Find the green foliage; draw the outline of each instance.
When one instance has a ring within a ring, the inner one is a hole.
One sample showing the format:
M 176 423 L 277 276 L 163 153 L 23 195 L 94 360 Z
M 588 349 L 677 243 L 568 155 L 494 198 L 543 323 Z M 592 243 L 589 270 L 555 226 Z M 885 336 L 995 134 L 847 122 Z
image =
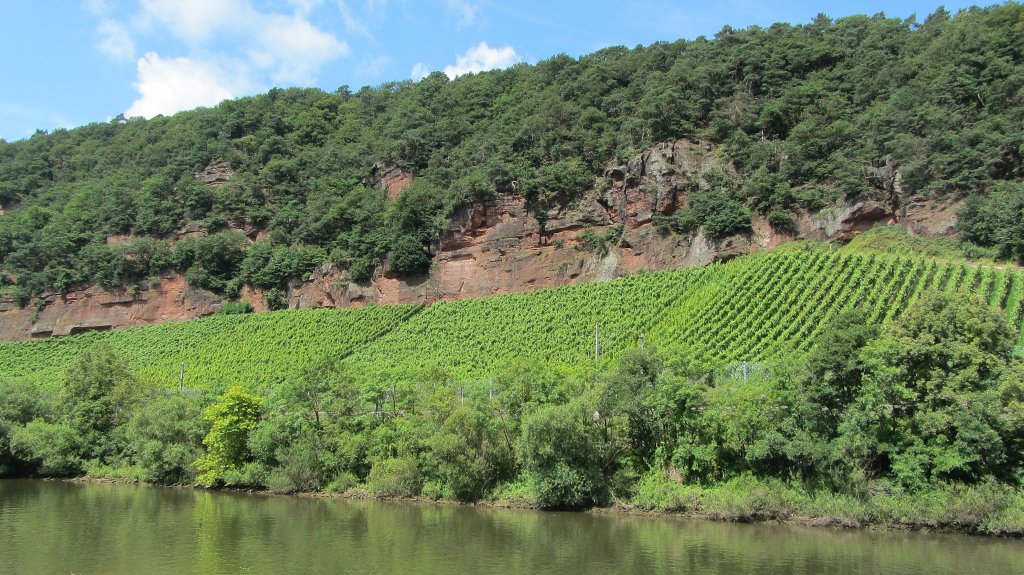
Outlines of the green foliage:
M 231 280 L 239 274 L 245 254 L 246 237 L 239 233 L 231 232 L 186 239 L 177 243 L 171 258 L 176 268 L 186 270 L 185 275 L 190 286 L 217 292 L 223 292 L 229 288 Z
M 25 383 L 13 379 L 9 380 L 0 379 L 0 477 L 19 474 L 26 471 L 24 463 L 14 456 L 11 447 L 11 437 L 22 426 L 43 414 L 46 408 L 43 400 L 38 391 Z
M 57 398 L 57 411 L 59 419 L 74 430 L 82 444 L 89 448 L 78 455 L 85 459 L 112 455 L 121 449 L 124 440 L 114 432 L 117 427 L 126 421 L 139 391 L 136 381 L 124 362 L 109 345 L 100 343 L 85 350 L 79 358 L 67 368 L 61 392 Z
M 40 419 L 33 419 L 24 426 L 15 429 L 10 439 L 10 448 L 15 458 L 35 467 L 35 471 L 42 475 L 63 477 L 79 474 L 83 471 L 85 465 L 80 455 L 89 448 L 76 429 L 66 423 L 55 423 Z
M 501 439 L 487 429 L 488 417 L 470 408 L 458 407 L 449 414 L 439 428 L 427 441 L 429 472 L 454 498 L 469 501 L 480 500 L 497 475 L 500 456 L 496 453 L 502 450 Z
M 401 276 L 419 275 L 428 271 L 431 263 L 430 257 L 425 246 L 414 237 L 402 234 L 396 241 L 391 254 L 390 269 Z
M 537 63 L 448 80 L 444 75 L 329 93 L 314 89 L 281 89 L 167 117 L 92 124 L 3 144 L 0 159 L 0 274 L 16 279 L 22 298 L 83 284 L 128 285 L 156 269 L 105 243 L 113 233 L 162 242 L 199 229 L 221 237 L 227 228 L 267 230 L 275 246 L 322 251 L 359 281 L 365 281 L 390 252 L 400 274 L 422 273 L 429 250 L 457 207 L 501 193 L 517 193 L 549 208 L 565 207 L 594 185 L 594 176 L 655 144 L 685 137 L 715 145 L 715 154 L 736 168 L 704 175 L 707 191 L 687 194 L 697 205 L 664 228 L 703 228 L 710 239 L 750 229 L 745 205 L 767 216 L 775 229 L 786 231 L 793 211 L 819 208 L 842 197 L 867 196 L 901 207 L 911 194 L 969 197 L 963 234 L 1009 258 L 1019 258 L 1018 211 L 999 209 L 1018 196 L 1023 174 L 1020 93 L 1022 70 L 1021 6 L 1011 3 L 952 14 L 941 11 L 921 22 L 875 15 L 816 19 L 808 24 L 726 29 L 712 38 L 663 42 L 636 48 L 611 47 L 576 59 L 560 55 Z M 188 249 L 172 258 L 171 267 L 186 274 L 194 286 L 232 293 L 240 287 L 241 244 L 225 251 Z M 415 176 L 415 183 L 394 200 L 366 186 L 383 169 L 400 168 Z M 299 253 L 300 265 L 271 269 L 257 281 L 272 283 L 309 271 L 309 260 Z M 230 176 L 224 185 L 206 186 L 195 176 L 211 166 Z M 705 211 L 701 202 L 726 209 Z
M 689 207 L 677 215 L 679 228 L 684 231 L 696 231 L 699 227 L 710 239 L 717 240 L 733 235 L 750 232 L 752 223 L 750 212 L 739 201 L 729 198 L 724 192 L 716 190 L 710 190 L 689 195 Z
M 411 457 L 385 459 L 374 463 L 367 480 L 367 486 L 371 492 L 384 496 L 397 497 L 411 497 L 419 494 L 422 480 L 416 460 Z
M 268 241 L 259 241 L 252 245 L 245 254 L 245 258 L 241 265 L 239 279 L 245 283 L 261 289 L 268 290 L 286 288 L 289 280 L 301 280 L 328 259 L 326 253 L 322 248 L 274 246 Z
M 201 396 L 183 392 L 165 392 L 156 394 L 142 402 L 125 424 L 126 450 L 129 460 L 140 469 L 144 480 L 162 484 L 188 483 L 195 480 L 197 473 L 195 463 L 202 455 L 203 439 L 208 429 L 203 418 L 203 404 Z
M 896 255 L 915 254 L 946 260 L 974 260 L 991 261 L 1000 256 L 995 248 L 983 248 L 977 245 L 952 238 L 927 238 L 910 235 L 903 226 L 878 226 L 855 237 L 841 249 L 846 252 L 855 253 L 883 253 Z
M 601 464 L 599 429 L 591 417 L 590 403 L 577 401 L 559 405 L 544 406 L 524 418 L 519 450 L 523 468 L 533 485 L 539 505 L 543 507 L 579 507 L 593 504 L 604 499 L 607 487 Z
M 616 224 L 599 233 L 591 229 L 586 229 L 579 234 L 577 239 L 587 251 L 593 252 L 602 257 L 608 254 L 610 248 L 617 244 L 622 233 L 623 229 L 622 224 Z
M 253 313 L 253 306 L 247 301 L 235 301 L 233 302 L 229 302 L 221 306 L 217 311 L 217 315 L 235 315 Z
M 228 389 L 216 402 L 205 409 L 202 418 L 211 425 L 210 430 L 202 440 L 207 452 L 194 463 L 197 470 L 201 472 L 197 479 L 202 484 L 209 486 L 225 481 L 232 472 L 239 470 L 253 458 L 248 445 L 250 431 L 254 430 L 262 413 L 263 398 L 245 391 L 240 387 L 235 386 Z
M 999 256 L 1024 264 L 1024 206 L 1024 186 L 1019 182 L 1012 182 L 997 187 L 984 196 L 971 196 L 959 214 L 958 229 L 963 239 L 985 247 L 995 248 Z
M 903 485 L 917 489 L 933 481 L 957 481 L 973 483 L 992 476 L 1011 481 L 1019 471 L 1019 455 L 1006 452 L 1007 442 L 1017 444 L 1019 437 L 1004 437 L 1003 407 L 997 385 L 1009 361 L 1017 335 L 1007 324 L 1003 316 L 978 299 L 931 292 L 915 303 L 900 320 L 891 324 L 862 353 L 864 365 L 863 390 L 839 426 L 848 456 L 867 472 L 891 473 Z M 1019 429 L 1009 428 L 1010 433 L 1019 433 Z
M 814 430 L 826 433 L 837 428 L 839 418 L 860 394 L 865 366 L 860 354 L 865 346 L 878 335 L 878 326 L 869 323 L 868 315 L 861 310 L 851 309 L 840 314 L 826 326 L 809 355 L 806 377 L 801 391 L 806 401 L 807 416 Z

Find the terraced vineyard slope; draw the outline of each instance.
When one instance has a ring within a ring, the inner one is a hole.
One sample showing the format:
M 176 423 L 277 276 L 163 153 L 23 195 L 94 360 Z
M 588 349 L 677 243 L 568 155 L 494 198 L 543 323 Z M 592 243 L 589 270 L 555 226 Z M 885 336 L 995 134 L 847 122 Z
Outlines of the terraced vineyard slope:
M 927 289 L 978 294 L 992 305 L 1003 309 L 1018 331 L 1024 321 L 1024 277 L 1019 270 L 946 263 L 920 257 L 796 250 L 766 253 L 705 267 L 637 275 L 603 283 L 593 283 L 472 300 L 438 303 L 424 310 L 414 306 L 386 306 L 342 311 L 326 309 L 209 318 L 197 321 L 0 345 L 0 377 L 22 377 L 53 385 L 73 358 L 93 343 L 105 340 L 121 353 L 140 377 L 165 385 L 177 385 L 180 364 L 185 363 L 186 386 L 225 386 L 234 382 L 258 389 L 328 357 L 343 357 L 350 374 L 363 383 L 385 383 L 405 379 L 415 382 L 424 370 L 440 369 L 456 382 L 487 378 L 517 359 L 575 366 L 605 365 L 642 341 L 667 355 L 685 356 L 712 369 L 743 361 L 770 361 L 792 351 L 806 351 L 829 320 L 848 307 L 864 308 L 877 323 L 894 319 Z
M 223 388 L 236 383 L 259 389 L 292 375 L 318 358 L 346 355 L 391 330 L 419 310 L 420 306 L 400 305 L 396 306 L 373 306 L 357 309 L 318 309 L 209 317 L 192 321 L 105 332 L 92 332 L 75 336 L 0 344 L 0 376 L 30 379 L 49 386 L 58 383 L 68 364 L 87 348 L 99 342 L 107 342 L 127 361 L 130 368 L 140 378 L 162 385 L 177 385 L 183 364 L 185 386 Z
M 709 267 L 639 275 L 614 281 L 435 305 L 345 360 L 354 373 L 386 380 L 415 374 L 426 368 L 440 368 L 457 380 L 487 377 L 515 358 L 576 365 L 595 362 L 596 327 L 600 323 L 600 363 L 612 362 L 623 350 L 640 345 L 640 338 L 668 355 L 685 354 L 700 364 L 713 368 L 741 361 L 769 361 L 788 351 L 806 351 L 829 320 L 850 306 L 868 310 L 873 321 L 884 322 L 896 317 L 925 290 L 976 292 L 993 305 L 1003 308 L 1018 329 L 1024 319 L 1024 277 L 1018 271 L 940 262 L 924 258 L 821 251 L 817 252 L 785 251 L 757 255 Z

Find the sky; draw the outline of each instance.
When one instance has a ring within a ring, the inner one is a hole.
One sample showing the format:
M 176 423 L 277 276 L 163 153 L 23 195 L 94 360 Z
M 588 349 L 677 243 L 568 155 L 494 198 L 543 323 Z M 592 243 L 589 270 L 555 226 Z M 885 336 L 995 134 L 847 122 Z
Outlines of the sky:
M 121 114 L 148 118 L 266 91 L 273 87 L 314 86 L 331 92 L 346 84 L 354 91 L 363 86 L 423 77 L 432 71 L 442 71 L 451 77 L 525 62 L 534 63 L 562 53 L 577 57 L 613 45 L 632 46 L 713 35 L 727 24 L 736 29 L 779 22 L 808 23 L 820 12 L 832 17 L 884 12 L 887 16 L 924 18 L 938 7 L 938 1 L 798 1 L 781 4 L 749 0 L 685 1 L 538 1 L 504 2 L 493 0 L 0 0 L 0 138 L 11 141 L 28 137 L 38 129 L 49 130 L 107 121 Z M 945 2 L 951 13 L 968 6 L 970 2 Z

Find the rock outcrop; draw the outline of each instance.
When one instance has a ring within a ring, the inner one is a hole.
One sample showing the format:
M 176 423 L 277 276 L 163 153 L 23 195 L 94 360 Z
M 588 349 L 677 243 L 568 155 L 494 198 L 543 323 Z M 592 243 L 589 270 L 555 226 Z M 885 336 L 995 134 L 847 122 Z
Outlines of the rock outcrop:
M 755 215 L 752 234 L 713 241 L 699 233 L 689 236 L 661 233 L 655 225 L 656 215 L 668 216 L 687 205 L 687 194 L 709 187 L 710 174 L 733 174 L 732 166 L 722 161 L 710 145 L 688 140 L 661 143 L 621 166 L 610 167 L 588 192 L 571 205 L 549 210 L 543 228 L 521 195 L 501 192 L 493 201 L 465 207 L 453 217 L 450 230 L 437 241 L 429 274 L 403 279 L 381 270 L 365 285 L 351 283 L 344 272 L 329 264 L 319 267 L 308 281 L 291 284 L 286 298 L 290 308 L 362 306 L 368 304 L 422 303 L 544 288 L 584 281 L 605 280 L 635 272 L 701 265 L 772 247 L 793 238 L 845 241 L 877 224 L 902 223 L 913 233 L 930 236 L 952 234 L 956 220 L 957 203 L 938 203 L 915 198 L 899 214 L 877 200 L 843 201 L 812 214 L 794 214 L 795 234 L 776 233 L 763 218 Z M 48 294 L 24 308 L 0 299 L 0 341 L 76 333 L 92 329 L 108 329 L 195 318 L 213 313 L 225 302 L 212 293 L 188 289 L 181 275 L 167 275 L 154 284 L 132 293 L 88 289 L 63 295 Z M 414 176 L 393 166 L 376 165 L 369 181 L 393 199 L 412 183 Z M 233 176 L 228 165 L 219 163 L 196 175 L 210 186 L 223 185 Z M 580 236 L 585 230 L 609 239 L 602 250 L 589 249 Z M 245 289 L 242 296 L 258 311 L 267 309 L 260 291 Z M 254 240 L 261 233 L 238 224 Z M 183 230 L 181 237 L 202 233 L 198 230 Z
M 10 301 L 0 300 L 0 342 L 36 337 L 71 335 L 87 331 L 111 329 L 171 321 L 181 321 L 212 314 L 223 304 L 223 300 L 212 293 L 187 287 L 185 279 L 176 273 L 159 279 L 144 289 L 119 292 L 112 292 L 96 288 L 73 291 L 63 294 L 44 294 L 23 308 Z

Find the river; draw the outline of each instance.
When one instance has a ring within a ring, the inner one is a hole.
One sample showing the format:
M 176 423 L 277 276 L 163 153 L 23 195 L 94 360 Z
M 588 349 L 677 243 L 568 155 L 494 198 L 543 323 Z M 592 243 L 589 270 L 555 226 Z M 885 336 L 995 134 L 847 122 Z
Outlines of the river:
M 136 485 L 92 484 L 27 480 L 0 480 L 0 574 L 89 574 L 380 573 L 560 573 L 808 574 L 1024 574 L 1024 543 L 1014 540 L 890 531 L 838 530 L 787 526 L 726 524 L 669 517 L 493 509 L 483 507 L 262 495 Z

